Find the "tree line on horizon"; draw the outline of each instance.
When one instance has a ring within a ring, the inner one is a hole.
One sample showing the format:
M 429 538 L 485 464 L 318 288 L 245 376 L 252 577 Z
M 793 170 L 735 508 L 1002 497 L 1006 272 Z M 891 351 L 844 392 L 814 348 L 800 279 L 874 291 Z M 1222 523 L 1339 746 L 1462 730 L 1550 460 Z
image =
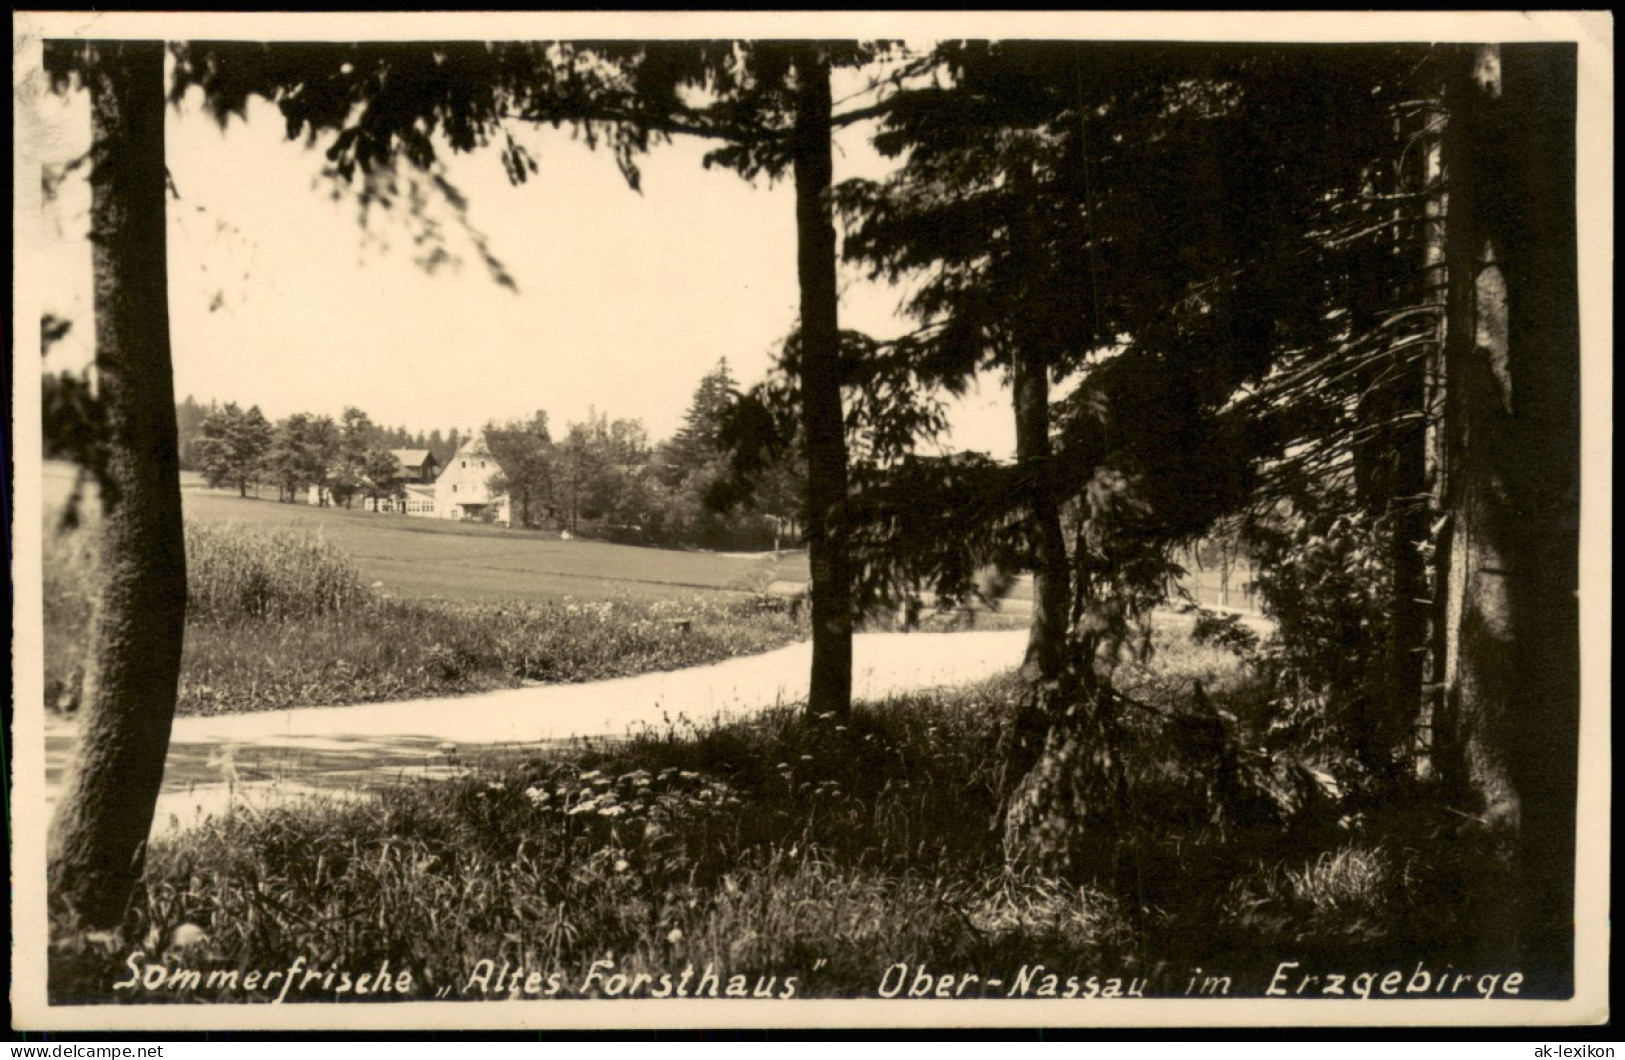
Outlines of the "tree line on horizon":
M 445 433 L 438 427 L 426 432 L 422 430 L 413 431 L 403 425 L 394 426 L 372 423 L 368 432 L 373 439 L 386 448 L 417 449 L 431 452 L 438 462 L 444 463 L 461 443 L 462 436 L 455 426 Z M 224 407 L 220 401 L 212 399 L 205 403 L 189 395 L 177 403 L 177 423 L 180 440 L 180 465 L 182 470 L 202 471 L 202 466 L 195 448 L 199 427 L 206 418 Z
M 744 503 L 723 511 L 706 497 L 729 473 L 727 455 L 719 439 L 738 384 L 724 358 L 700 380 L 681 427 L 665 442 L 651 443 L 641 420 L 620 418 L 592 409 L 581 422 L 567 423 L 562 439 L 554 440 L 545 410 L 525 420 L 488 421 L 481 430 L 499 466 L 489 482 L 492 493 L 511 497 L 513 526 L 534 529 L 563 529 L 624 542 L 699 547 L 759 548 L 792 543 L 798 523 L 797 467 L 781 461 Z M 273 423 L 255 406 L 199 402 L 190 395 L 176 405 L 179 469 L 199 473 L 210 488 L 234 488 L 243 497 L 274 486 L 279 502 L 296 503 L 320 488 L 323 503 L 351 509 L 357 500 L 400 500 L 407 482 L 391 449 L 427 450 L 443 468 L 468 438 L 454 426 L 446 433 L 377 425 L 363 409 L 347 406 L 339 419 L 300 411 Z M 96 446 L 95 398 L 84 378 L 64 372 L 43 378 L 46 415 L 46 458 L 69 459 Z

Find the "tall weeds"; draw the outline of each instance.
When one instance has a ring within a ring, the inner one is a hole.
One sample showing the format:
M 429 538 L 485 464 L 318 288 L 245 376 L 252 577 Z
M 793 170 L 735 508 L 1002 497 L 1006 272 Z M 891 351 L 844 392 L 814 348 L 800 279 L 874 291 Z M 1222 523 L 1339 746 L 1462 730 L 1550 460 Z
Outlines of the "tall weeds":
M 263 530 L 239 523 L 207 524 L 189 523 L 186 528 L 186 549 L 188 568 L 188 612 L 193 618 L 206 621 L 231 621 L 245 619 L 287 620 L 322 615 L 349 613 L 368 606 L 374 601 L 352 559 L 318 535 L 304 536 Z

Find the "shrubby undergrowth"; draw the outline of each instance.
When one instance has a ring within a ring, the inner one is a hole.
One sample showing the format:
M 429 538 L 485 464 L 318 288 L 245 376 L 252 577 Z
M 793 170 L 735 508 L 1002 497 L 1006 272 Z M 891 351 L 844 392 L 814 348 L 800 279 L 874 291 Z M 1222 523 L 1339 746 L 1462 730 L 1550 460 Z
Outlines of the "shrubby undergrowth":
M 1258 657 L 1259 670 L 1275 690 L 1281 707 L 1279 723 L 1292 729 L 1295 741 L 1341 757 L 1368 778 L 1394 775 L 1392 756 L 1401 751 L 1393 731 L 1410 719 L 1383 718 L 1383 661 L 1388 651 L 1389 605 L 1385 600 L 1391 574 L 1385 553 L 1387 529 L 1362 511 L 1333 509 L 1306 514 L 1284 513 L 1254 530 L 1258 589 L 1276 625 L 1276 634 L 1263 644 Z
M 1035 965 L 1078 979 L 1078 989 L 1180 995 L 1194 966 L 1224 972 L 1237 993 L 1261 994 L 1279 962 L 1302 957 L 1380 967 L 1384 961 L 1447 961 L 1460 953 L 1463 921 L 1439 895 L 1473 854 L 1436 820 L 1407 810 L 1391 821 L 1341 822 L 1330 794 L 1320 811 L 1273 804 L 1272 813 L 1239 813 L 1235 793 L 1222 794 L 1210 751 L 1182 746 L 1176 703 L 1159 695 L 1124 746 L 1132 817 L 1107 843 L 1115 871 L 1090 880 L 1007 872 L 996 821 L 1004 784 L 997 751 L 1021 690 L 1011 678 L 860 706 L 850 718 L 809 717 L 795 705 L 731 724 L 677 725 L 480 769 L 453 781 L 403 783 L 370 800 L 238 812 L 152 845 L 144 888 L 118 940 L 58 940 L 51 984 L 57 1000 L 146 1002 L 274 998 L 275 989 L 244 987 L 243 975 L 300 961 L 313 970 L 409 972 L 412 997 L 662 996 L 666 993 L 871 997 L 921 970 L 979 977 L 964 996 L 1007 996 L 1026 969 L 1029 991 L 1041 988 Z M 1233 665 L 1212 692 L 1217 711 L 1244 710 L 1245 682 Z M 347 1000 L 319 975 L 288 1000 Z M 1204 669 L 1210 649 L 1193 649 L 1183 664 Z M 213 988 L 186 975 L 219 972 Z

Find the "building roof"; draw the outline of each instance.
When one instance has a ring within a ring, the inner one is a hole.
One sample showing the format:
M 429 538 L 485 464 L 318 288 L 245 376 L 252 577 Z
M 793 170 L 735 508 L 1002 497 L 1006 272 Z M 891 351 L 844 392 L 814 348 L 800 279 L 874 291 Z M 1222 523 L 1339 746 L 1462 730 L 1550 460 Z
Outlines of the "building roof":
M 420 467 L 433 457 L 431 451 L 426 449 L 390 449 L 391 453 L 403 467 L 412 468 Z
M 488 458 L 494 461 L 498 469 L 506 473 L 512 473 L 510 469 L 504 465 L 503 457 L 498 454 L 498 450 L 508 450 L 511 443 L 520 438 L 536 437 L 527 431 L 513 431 L 482 428 L 474 432 L 461 444 L 452 460 L 447 463 L 443 473 L 448 473 L 453 470 L 452 463 L 459 457 L 479 457 Z
M 430 484 L 408 483 L 403 488 L 406 493 L 428 501 L 433 501 L 436 495 L 434 486 Z

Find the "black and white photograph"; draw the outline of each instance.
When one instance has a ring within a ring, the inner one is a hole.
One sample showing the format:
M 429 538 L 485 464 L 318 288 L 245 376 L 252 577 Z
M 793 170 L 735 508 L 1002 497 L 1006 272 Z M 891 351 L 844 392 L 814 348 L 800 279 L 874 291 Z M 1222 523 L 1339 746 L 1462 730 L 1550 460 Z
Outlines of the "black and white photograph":
M 10 753 L 13 1029 L 105 1031 L 960 1027 L 1577 1026 L 1609 1020 L 1613 19 L 1606 13 L 967 13 L 14 14 L 14 302 L 10 436 L 14 650 Z

